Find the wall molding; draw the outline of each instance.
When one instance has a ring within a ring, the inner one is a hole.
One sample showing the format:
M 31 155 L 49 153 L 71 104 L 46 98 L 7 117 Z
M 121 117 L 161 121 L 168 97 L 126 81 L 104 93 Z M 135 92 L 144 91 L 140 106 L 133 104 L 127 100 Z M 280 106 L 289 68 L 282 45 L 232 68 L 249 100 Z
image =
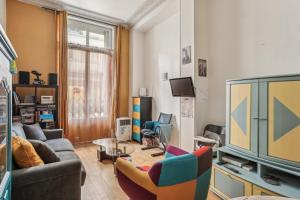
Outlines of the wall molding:
M 166 1 L 167 0 L 146 0 L 139 9 L 134 12 L 130 18 L 129 17 L 128 23 L 131 27 L 138 23 L 139 21 L 153 10 L 160 6 L 162 3 Z
M 17 55 L 13 47 L 4 30 L 2 27 L 1 23 L 0 25 L 0 51 L 6 56 L 9 61 L 12 61 L 16 59 L 17 57 Z

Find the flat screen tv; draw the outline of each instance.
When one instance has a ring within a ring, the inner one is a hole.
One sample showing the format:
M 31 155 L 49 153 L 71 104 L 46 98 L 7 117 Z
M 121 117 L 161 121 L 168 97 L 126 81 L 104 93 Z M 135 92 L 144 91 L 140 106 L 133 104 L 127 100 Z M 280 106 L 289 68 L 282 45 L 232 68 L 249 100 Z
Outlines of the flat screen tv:
M 173 97 L 195 97 L 195 92 L 192 79 L 191 77 L 186 77 L 182 78 L 169 79 L 170 83 Z

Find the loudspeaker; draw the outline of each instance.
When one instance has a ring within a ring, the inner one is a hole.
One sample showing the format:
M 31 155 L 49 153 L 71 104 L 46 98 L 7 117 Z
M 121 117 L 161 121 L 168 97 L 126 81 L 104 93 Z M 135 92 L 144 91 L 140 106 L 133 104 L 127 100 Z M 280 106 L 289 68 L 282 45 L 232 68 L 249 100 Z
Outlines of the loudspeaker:
M 55 73 L 49 73 L 48 76 L 48 85 L 57 86 L 58 85 L 57 82 L 57 74 Z
M 19 84 L 30 84 L 30 73 L 26 71 L 19 71 Z

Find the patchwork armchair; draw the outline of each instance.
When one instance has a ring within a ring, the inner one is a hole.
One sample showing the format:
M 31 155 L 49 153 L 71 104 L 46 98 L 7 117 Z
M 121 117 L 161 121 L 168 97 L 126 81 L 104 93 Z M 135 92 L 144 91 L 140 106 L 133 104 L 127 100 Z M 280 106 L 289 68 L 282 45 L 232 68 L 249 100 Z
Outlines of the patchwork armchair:
M 136 167 L 128 161 L 120 158 L 116 161 L 117 177 L 118 181 L 121 187 L 131 200 L 164 200 L 168 199 L 177 200 L 205 200 L 207 197 L 211 175 L 212 159 L 212 152 L 211 148 L 205 146 L 192 153 L 189 153 L 173 146 L 168 146 L 165 155 L 165 159 L 155 163 L 152 167 Z

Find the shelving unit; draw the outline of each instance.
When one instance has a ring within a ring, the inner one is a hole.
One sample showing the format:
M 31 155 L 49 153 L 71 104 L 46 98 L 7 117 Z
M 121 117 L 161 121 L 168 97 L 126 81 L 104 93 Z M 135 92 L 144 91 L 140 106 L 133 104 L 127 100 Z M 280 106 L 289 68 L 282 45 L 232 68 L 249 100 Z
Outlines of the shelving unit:
M 21 84 L 13 84 L 13 92 L 14 90 L 17 94 L 17 89 L 20 88 L 33 88 L 34 90 L 34 96 L 33 94 L 35 100 L 34 104 L 30 105 L 18 105 L 14 104 L 13 107 L 13 115 L 19 115 L 20 113 L 20 109 L 25 108 L 33 108 L 34 110 L 35 115 L 34 118 L 34 123 L 38 122 L 42 123 L 41 122 L 36 120 L 36 115 L 37 111 L 48 110 L 52 112 L 53 116 L 54 123 L 55 127 L 53 128 L 58 128 L 58 86 L 52 85 L 45 85 Z M 38 90 L 40 89 L 54 89 L 54 103 L 52 104 L 40 104 L 40 102 L 38 100 Z M 44 127 L 43 123 L 42 126 L 43 127 Z

